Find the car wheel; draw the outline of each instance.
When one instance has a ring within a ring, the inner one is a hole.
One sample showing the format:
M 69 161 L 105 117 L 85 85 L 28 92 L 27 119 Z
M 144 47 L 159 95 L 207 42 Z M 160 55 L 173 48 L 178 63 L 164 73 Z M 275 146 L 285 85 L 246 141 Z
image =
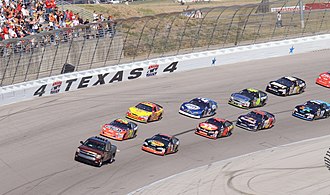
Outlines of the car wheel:
M 151 116 L 149 116 L 146 122 L 146 123 L 151 122 Z
M 112 154 L 111 159 L 110 157 L 109 163 L 113 163 L 115 160 L 115 154 Z
M 101 159 L 97 166 L 100 167 L 101 167 L 103 163 L 103 159 Z
M 161 120 L 162 118 L 162 114 L 160 114 L 158 118 L 158 120 Z
M 231 131 L 227 131 L 227 135 L 226 136 L 228 137 L 232 135 L 232 132 Z

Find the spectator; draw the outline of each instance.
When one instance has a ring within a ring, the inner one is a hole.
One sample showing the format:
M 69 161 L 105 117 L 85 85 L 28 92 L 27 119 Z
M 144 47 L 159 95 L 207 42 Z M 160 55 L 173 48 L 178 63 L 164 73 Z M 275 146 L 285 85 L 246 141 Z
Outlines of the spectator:
M 283 27 L 282 22 L 282 16 L 280 11 L 278 11 L 277 16 L 277 23 L 276 21 L 277 27 Z
M 98 15 L 95 10 L 93 13 L 93 22 L 98 20 Z

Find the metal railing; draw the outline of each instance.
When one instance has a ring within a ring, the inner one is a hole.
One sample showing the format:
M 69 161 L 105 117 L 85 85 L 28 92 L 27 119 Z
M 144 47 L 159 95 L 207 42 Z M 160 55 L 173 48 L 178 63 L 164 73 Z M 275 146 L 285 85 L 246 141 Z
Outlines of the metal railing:
M 63 64 L 68 63 L 75 66 L 75 71 L 83 70 L 132 62 L 161 57 L 232 47 L 313 35 L 329 33 L 330 25 L 330 10 L 304 10 L 304 27 L 301 26 L 300 11 L 296 10 L 288 12 L 282 12 L 283 27 L 276 27 L 276 12 L 270 12 L 271 8 L 282 8 L 299 5 L 299 0 L 266 3 L 235 6 L 205 8 L 197 10 L 189 10 L 182 12 L 162 14 L 153 16 L 132 18 L 113 22 L 94 23 L 86 25 L 46 32 L 20 39 L 12 39 L 0 42 L 0 86 L 13 84 L 61 74 Z M 313 3 L 313 1 L 304 0 L 304 3 Z

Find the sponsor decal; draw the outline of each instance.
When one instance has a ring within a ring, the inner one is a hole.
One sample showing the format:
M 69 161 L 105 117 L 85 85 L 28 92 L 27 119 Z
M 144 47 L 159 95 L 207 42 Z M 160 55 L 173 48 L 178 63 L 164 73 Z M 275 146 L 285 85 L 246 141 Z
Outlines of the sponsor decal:
M 218 128 L 214 125 L 209 123 L 201 123 L 200 127 L 204 128 L 202 129 L 211 130 L 215 130 Z
M 148 68 L 147 74 L 146 75 L 147 77 L 151 76 L 155 76 L 157 73 L 157 69 L 158 71 L 159 65 L 157 64 L 153 65 L 150 65 Z
M 298 6 L 287 6 L 283 7 L 279 7 L 271 8 L 271 12 L 279 12 L 277 11 L 284 12 L 288 12 L 299 11 L 300 9 L 300 7 Z M 305 6 L 303 6 L 303 10 L 305 10 Z
M 159 147 L 165 146 L 164 145 L 162 142 L 154 140 L 153 140 L 149 143 L 151 143 L 151 145 Z
M 57 81 L 53 83 L 52 86 L 50 93 L 53 94 L 55 94 L 59 92 L 60 90 L 61 84 L 62 86 L 62 81 Z
M 96 75 L 92 75 L 79 78 L 70 79 L 65 81 L 58 81 L 51 84 L 46 84 L 42 85 L 34 92 L 33 96 L 41 96 L 50 94 L 54 94 L 84 88 L 100 85 L 109 84 L 119 82 L 126 80 L 133 80 L 142 77 L 143 72 L 147 72 L 145 77 L 151 76 L 155 76 L 160 70 L 161 66 L 157 64 L 147 67 L 143 67 L 137 68 L 130 70 L 122 70 L 115 72 L 110 72 Z M 176 72 L 177 68 L 178 61 L 177 61 L 165 66 L 161 71 L 164 73 L 171 73 Z
M 200 109 L 200 107 L 196 105 L 192 104 L 188 104 L 184 105 L 189 109 L 192 110 L 196 110 Z

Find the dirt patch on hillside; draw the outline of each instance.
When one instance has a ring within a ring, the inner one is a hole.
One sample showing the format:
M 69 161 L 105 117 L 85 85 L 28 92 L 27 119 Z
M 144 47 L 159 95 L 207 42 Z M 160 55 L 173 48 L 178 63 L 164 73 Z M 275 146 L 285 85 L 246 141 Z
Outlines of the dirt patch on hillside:
M 118 18 L 123 18 L 140 17 L 154 15 L 164 13 L 177 12 L 181 12 L 185 9 L 198 9 L 208 7 L 226 6 L 235 5 L 239 5 L 253 3 L 257 3 L 261 0 L 234 0 L 230 1 L 226 0 L 220 0 L 218 1 L 205 2 L 193 3 L 187 3 L 184 5 L 180 5 L 179 3 L 171 1 L 141 2 L 140 1 L 132 3 L 129 3 L 129 5 L 123 4 L 101 4 L 77 5 L 80 7 L 85 9 L 92 13 L 94 10 L 98 13 L 106 16 L 111 15 L 115 18 L 120 19 Z

